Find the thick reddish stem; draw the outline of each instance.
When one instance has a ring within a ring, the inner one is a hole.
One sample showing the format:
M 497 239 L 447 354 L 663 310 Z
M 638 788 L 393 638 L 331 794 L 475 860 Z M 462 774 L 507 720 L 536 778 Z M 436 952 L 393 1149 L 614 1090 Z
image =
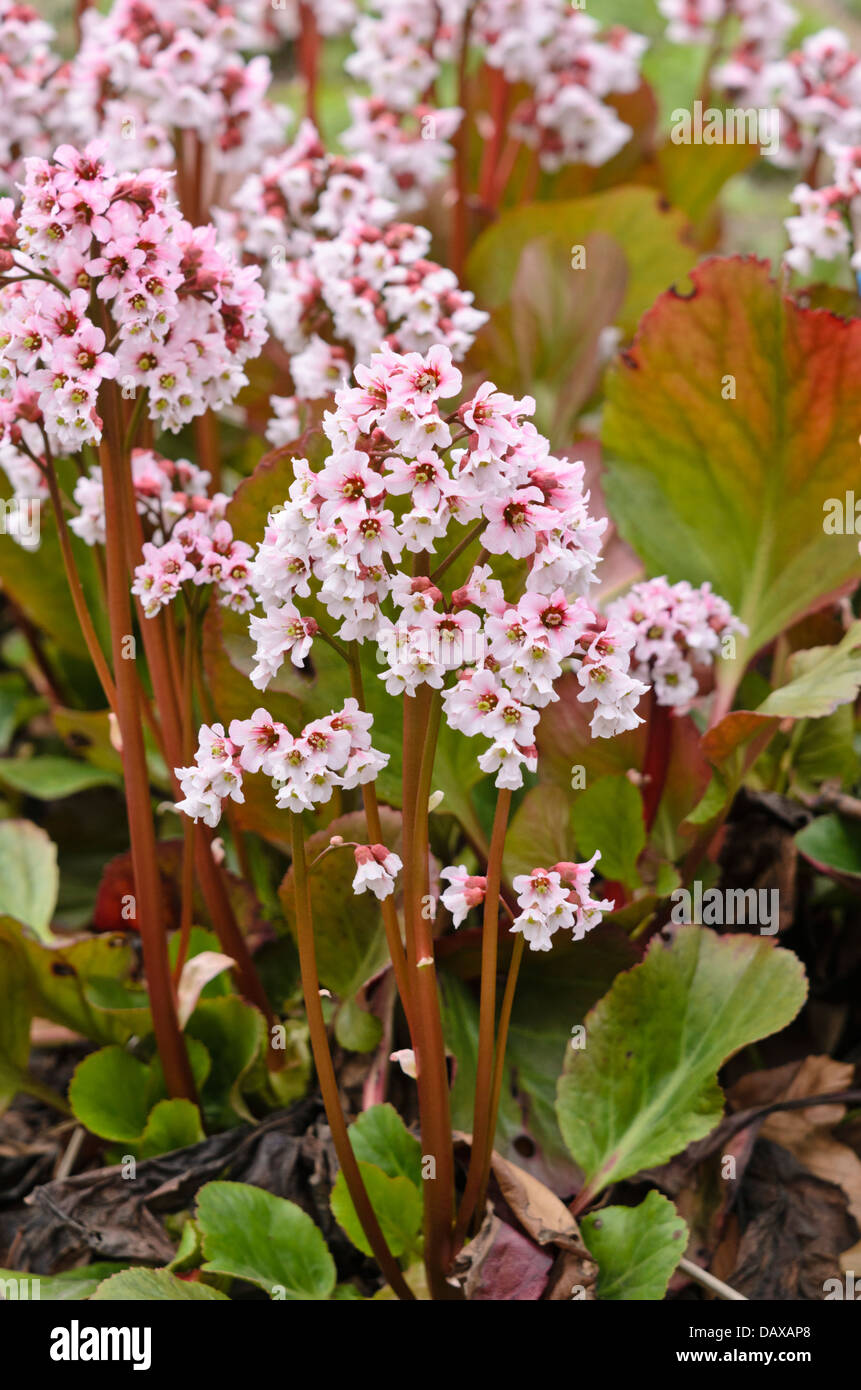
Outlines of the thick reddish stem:
M 177 955 L 173 973 L 174 985 L 178 986 L 188 954 L 193 918 L 194 860 L 194 841 L 198 826 L 187 818 L 183 820 L 183 848 L 181 878 L 181 898 L 180 931 Z M 182 710 L 183 764 L 189 766 L 193 757 L 194 734 L 193 727 L 193 692 L 195 647 L 197 633 L 193 613 L 187 611 L 186 641 L 183 665 Z
M 659 704 L 654 689 L 649 694 L 649 705 L 647 741 L 643 770 L 644 781 L 643 790 L 643 816 L 647 833 L 652 829 L 664 790 L 672 748 L 673 716 L 670 707 Z
M 427 871 L 427 793 L 422 806 L 422 770 L 426 748 L 432 765 L 434 736 L 428 726 L 430 687 L 420 686 L 415 696 L 404 696 L 402 799 L 403 809 L 403 880 L 408 972 L 412 980 L 417 1078 L 423 1154 L 434 1159 L 435 1175 L 428 1179 L 424 1204 L 425 1264 L 432 1297 L 442 1300 L 456 1296 L 446 1277 L 452 1251 L 453 1199 L 453 1164 L 447 1076 L 432 945 L 428 943 L 429 924 L 421 915 Z
M 156 1042 L 170 1096 L 196 1100 L 195 1084 L 178 1020 L 168 958 L 161 887 L 134 660 L 129 576 L 124 549 L 124 533 L 127 523 L 122 473 L 126 465 L 113 430 L 107 433 L 99 451 L 105 494 L 108 605 L 117 702 L 117 712 L 123 755 L 124 775 L 136 899 L 136 924 L 140 932 Z
M 414 1297 L 388 1247 L 370 1201 L 350 1140 L 343 1114 L 320 999 L 304 841 L 300 815 L 293 814 L 293 865 L 297 935 L 304 998 L 315 1065 L 335 1149 L 355 1209 L 368 1243 L 384 1274 L 399 1298 L 411 1301 Z
M 439 692 L 430 691 L 422 741 L 422 754 L 416 791 L 413 848 L 414 878 L 413 889 L 416 908 L 416 994 L 424 1035 L 424 1065 L 425 1105 L 429 1099 L 432 1107 L 428 1125 L 429 1149 L 436 1156 L 436 1173 L 431 1185 L 428 1198 L 433 1243 L 429 1248 L 435 1265 L 434 1278 L 439 1287 L 438 1297 L 453 1298 L 453 1290 L 444 1280 L 453 1255 L 452 1236 L 454 1217 L 454 1163 L 447 1064 L 435 962 L 433 927 L 434 916 L 424 910 L 429 900 L 429 816 L 428 807 L 442 707 Z
M 475 9 L 475 0 L 467 6 L 463 19 L 457 66 L 458 82 L 458 103 L 463 113 L 458 128 L 453 137 L 455 154 L 454 163 L 454 200 L 452 212 L 452 229 L 450 263 L 452 269 L 459 279 L 463 277 L 468 241 L 468 213 L 469 209 L 468 168 L 469 142 L 468 77 L 467 73 L 472 22 Z
M 317 125 L 317 96 L 319 65 L 320 39 L 314 14 L 310 6 L 303 3 L 300 8 L 299 64 L 305 84 L 306 112 L 307 118 Z
M 490 72 L 492 134 L 485 146 L 479 181 L 479 196 L 483 204 L 492 206 L 492 199 L 497 167 L 499 163 L 506 126 L 506 111 L 510 88 L 502 70 L 498 68 L 490 68 Z
M 489 200 L 492 208 L 498 212 L 514 171 L 519 156 L 524 147 L 522 142 L 514 136 L 510 136 L 496 167 L 493 185 Z
M 498 794 L 487 867 L 486 888 L 483 923 L 478 1051 L 477 1056 L 473 1140 L 466 1186 L 461 1203 L 456 1229 L 455 1248 L 463 1241 L 473 1216 L 481 1189 L 485 1155 L 492 1147 L 493 1135 L 490 1131 L 492 1112 L 492 1089 L 498 944 L 498 924 L 503 852 L 511 802 L 511 791 L 501 788 Z
M 217 417 L 214 411 L 208 410 L 194 420 L 194 424 L 199 466 L 210 474 L 210 495 L 222 490 L 222 476 Z
M 493 1152 L 504 1073 L 504 1063 L 515 992 L 525 945 L 525 938 L 522 933 L 517 933 L 509 967 L 497 1031 L 493 1076 L 491 1090 L 490 1119 L 476 1210 L 480 1212 L 484 1210 L 492 1162 Z
M 117 714 L 117 697 L 113 679 L 89 613 L 83 588 L 77 568 L 70 536 L 65 517 L 60 492 L 53 461 L 48 458 L 45 469 L 45 476 L 48 484 L 67 581 L 78 621 L 90 657 L 96 670 L 106 698 L 113 713 Z

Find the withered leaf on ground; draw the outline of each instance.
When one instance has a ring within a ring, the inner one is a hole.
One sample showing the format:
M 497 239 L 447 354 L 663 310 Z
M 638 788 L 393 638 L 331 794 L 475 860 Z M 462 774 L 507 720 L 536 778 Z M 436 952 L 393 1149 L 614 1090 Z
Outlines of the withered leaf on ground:
M 737 1211 L 740 1233 L 737 1262 L 726 1282 L 751 1300 L 822 1300 L 825 1279 L 841 1276 L 840 1254 L 858 1240 L 858 1229 L 842 1189 L 809 1173 L 790 1152 L 767 1140 L 758 1140 L 738 1198 Z
M 465 1249 L 459 1265 L 467 1296 L 482 1299 L 570 1299 L 574 1288 L 582 1289 L 585 1299 L 594 1299 L 598 1268 L 582 1240 L 577 1222 L 563 1202 L 538 1179 L 494 1152 L 492 1159 L 488 1214 L 477 1237 Z M 455 1141 L 461 1157 L 467 1153 L 472 1137 L 458 1133 Z M 519 1259 L 521 1270 L 520 1283 L 515 1282 L 514 1273 Z
M 497 1220 L 493 1227 L 492 1240 L 484 1252 L 482 1260 L 471 1269 L 466 1288 L 468 1298 L 475 1301 L 536 1301 L 542 1298 L 553 1261 L 551 1254 L 504 1221 Z
M 219 1177 L 251 1182 L 296 1202 L 318 1221 L 325 1217 L 324 1235 L 337 1239 L 328 1204 L 332 1167 L 324 1152 L 330 1141 L 318 1101 L 308 1099 L 252 1129 L 246 1125 L 212 1137 L 197 1145 L 137 1163 L 134 1183 L 123 1176 L 120 1166 L 101 1168 L 37 1187 L 19 1212 L 16 1233 L 16 1266 L 40 1273 L 53 1273 L 92 1258 L 163 1264 L 171 1259 L 175 1248 L 163 1225 L 163 1216 L 189 1208 L 202 1184 Z
M 808 1109 L 776 1111 L 763 1119 L 760 1132 L 762 1138 L 779 1144 L 791 1153 L 811 1173 L 842 1188 L 846 1195 L 850 1212 L 861 1223 L 861 1160 L 854 1150 L 834 1136 L 833 1129 L 845 1116 L 848 1107 L 839 1104 L 813 1105 Z M 852 1085 L 854 1072 L 852 1064 L 835 1062 L 832 1058 L 809 1056 L 800 1064 L 793 1063 L 766 1073 L 754 1073 L 738 1081 L 730 1093 L 731 1103 L 737 1108 L 786 1100 L 795 1100 L 848 1090 Z

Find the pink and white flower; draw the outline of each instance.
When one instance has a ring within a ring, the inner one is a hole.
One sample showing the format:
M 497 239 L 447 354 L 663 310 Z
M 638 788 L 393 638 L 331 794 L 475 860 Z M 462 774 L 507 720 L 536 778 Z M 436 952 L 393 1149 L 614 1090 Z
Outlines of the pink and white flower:
M 486 891 L 486 876 L 471 875 L 463 864 L 455 867 L 448 867 L 441 870 L 441 878 L 448 881 L 448 886 L 441 895 L 440 901 L 445 909 L 451 914 L 454 927 L 458 927 L 464 921 L 470 910 L 484 902 Z
M 369 846 L 359 845 L 354 851 L 357 870 L 352 883 L 353 893 L 360 894 L 369 890 L 381 901 L 394 892 L 396 876 L 402 868 L 402 862 L 398 855 L 379 844 Z

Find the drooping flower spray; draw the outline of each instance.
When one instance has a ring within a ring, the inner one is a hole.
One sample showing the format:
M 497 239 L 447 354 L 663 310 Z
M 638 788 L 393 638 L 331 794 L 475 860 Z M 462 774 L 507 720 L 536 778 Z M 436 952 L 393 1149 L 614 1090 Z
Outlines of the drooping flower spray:
M 611 904 L 591 897 L 588 886 L 595 861 L 539 868 L 512 883 L 520 911 L 511 922 L 516 940 L 502 1029 L 495 1037 L 497 953 L 505 837 L 512 793 L 537 766 L 534 730 L 563 670 L 575 670 L 595 736 L 611 736 L 641 722 L 635 706 L 648 687 L 628 670 L 633 637 L 596 613 L 588 601 L 605 523 L 590 516 L 582 465 L 555 457 L 530 420 L 535 402 L 515 399 L 486 382 L 458 406 L 463 380 L 447 346 L 421 353 L 384 350 L 359 367 L 323 421 L 330 454 L 319 470 L 296 458 L 286 502 L 271 514 L 247 579 L 262 611 L 249 614 L 257 661 L 251 680 L 264 691 L 286 661 L 301 662 L 321 639 L 336 647 L 349 667 L 354 695 L 343 708 L 293 733 L 260 707 L 246 720 L 202 730 L 194 762 L 180 769 L 183 811 L 214 826 L 225 802 L 242 799 L 244 776 L 260 772 L 271 780 L 277 805 L 293 814 L 294 871 L 305 993 L 310 1015 L 319 1010 L 301 816 L 342 789 L 363 788 L 368 845 L 356 848 L 356 892 L 372 888 L 382 902 L 392 962 L 413 1045 L 424 1153 L 433 1157 L 436 1177 L 425 1188 L 425 1261 L 435 1298 L 452 1295 L 445 1275 L 472 1222 L 487 1184 L 511 996 L 523 946 L 545 951 L 560 928 L 581 937 Z M 459 1213 L 456 1208 L 448 1080 L 435 969 L 434 918 L 449 908 L 457 921 L 483 905 L 481 1009 L 472 1159 Z M 431 916 L 421 910 L 429 895 L 429 809 L 437 734 L 443 719 L 458 735 L 479 739 L 478 766 L 496 779 L 497 805 L 485 876 L 444 868 L 449 885 Z M 399 856 L 383 843 L 374 781 L 389 758 L 375 750 L 362 673 L 362 649 L 376 653 L 379 679 L 392 699 L 403 698 L 402 841 Z M 332 1074 L 325 1028 L 311 1027 L 320 1080 Z M 344 1165 L 358 1213 L 369 1206 Z M 313 598 L 328 620 L 302 613 L 303 601 Z M 397 879 L 403 900 L 403 935 L 393 903 Z M 334 1134 L 344 1123 L 329 1110 Z
M 3 464 L 24 495 L 50 495 L 70 587 L 85 639 L 117 723 L 124 763 L 136 902 L 157 1042 L 170 1095 L 192 1097 L 195 1089 L 179 1025 L 170 973 L 143 733 L 144 718 L 156 734 L 169 767 L 182 761 L 183 696 L 176 627 L 160 620 L 142 625 L 153 701 L 135 659 L 130 583 L 145 612 L 157 612 L 172 587 L 191 577 L 219 583 L 229 602 L 242 604 L 244 589 L 228 526 L 218 519 L 224 500 L 201 498 L 205 476 L 147 452 L 131 453 L 147 416 L 150 427 L 172 430 L 231 399 L 245 380 L 242 365 L 258 351 L 265 335 L 256 269 L 238 267 L 217 248 L 214 228 L 194 228 L 177 208 L 170 176 L 158 169 L 117 174 L 97 141 L 82 150 L 62 145 L 51 159 L 25 159 L 19 209 L 8 199 L 0 203 L 0 442 Z M 193 832 L 189 841 L 212 920 L 251 1000 L 268 1008 L 206 836 Z M 70 523 L 82 539 L 103 543 L 111 649 L 110 663 L 101 648 L 85 599 L 69 535 Z M 79 513 L 69 524 L 55 461 L 65 455 L 80 456 Z M 152 540 L 144 542 L 144 517 Z

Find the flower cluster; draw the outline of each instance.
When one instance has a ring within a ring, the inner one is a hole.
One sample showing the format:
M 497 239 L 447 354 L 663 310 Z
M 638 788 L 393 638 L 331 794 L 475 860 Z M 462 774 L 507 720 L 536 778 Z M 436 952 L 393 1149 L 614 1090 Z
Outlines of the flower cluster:
M 482 0 L 476 15 L 476 34 L 486 45 L 486 60 L 490 66 L 499 68 L 510 83 L 529 83 L 533 92 L 513 113 L 510 131 L 538 152 L 542 168 L 553 173 L 566 165 L 583 163 L 596 167 L 606 163 L 627 143 L 632 133 L 606 99 L 613 94 L 632 93 L 640 84 L 639 65 L 648 40 L 619 26 L 602 35 L 598 21 L 560 0 Z
M 266 99 L 272 76 L 268 57 L 259 55 L 246 62 L 241 50 L 258 46 L 262 35 L 262 6 L 230 5 L 218 0 L 116 0 L 106 15 L 91 6 L 83 15 L 81 44 L 71 69 L 64 115 L 70 137 L 80 143 L 98 136 L 106 140 L 112 161 L 125 171 L 155 166 L 173 168 L 182 154 L 180 135 L 188 131 L 206 141 L 213 174 L 246 169 L 279 144 L 289 114 Z
M 381 227 L 392 220 L 396 213 L 387 172 L 367 154 L 350 158 L 328 153 L 312 121 L 304 120 L 290 146 L 263 161 L 260 173 L 248 174 L 232 201 L 235 211 L 220 218 L 221 231 L 232 236 L 248 254 L 277 266 L 281 260 L 299 260 L 308 255 L 318 241 L 337 237 L 355 220 Z
M 52 48 L 56 31 L 30 7 L 12 0 L 0 0 L 0 107 L 4 115 L 0 129 L 0 191 L 12 194 L 16 182 L 23 170 L 22 151 L 30 155 L 48 153 L 60 140 L 60 129 L 66 84 L 63 64 Z
M 833 180 L 831 184 L 814 189 L 803 183 L 793 189 L 792 200 L 798 207 L 798 214 L 787 219 L 785 223 L 791 246 L 784 256 L 785 263 L 806 276 L 812 273 L 815 259 L 830 261 L 850 255 L 850 267 L 861 274 L 861 244 L 858 239 L 861 214 L 861 145 L 849 146 L 829 145 L 827 151 L 833 162 Z
M 0 364 L 0 465 L 11 487 L 11 495 L 18 507 L 41 505 L 48 497 L 48 487 L 39 457 L 44 442 L 38 423 L 39 413 L 32 393 L 29 399 L 31 408 L 29 417 L 21 412 L 19 402 L 27 400 L 23 392 L 17 393 L 17 399 L 2 399 L 2 364 Z M 21 543 L 16 528 L 7 525 L 7 534 Z
M 141 599 L 145 615 L 152 618 L 176 597 L 183 583 L 190 582 L 196 586 L 216 585 L 220 593 L 222 605 L 239 612 L 247 612 L 254 601 L 249 589 L 249 563 L 253 552 L 250 546 L 235 539 L 230 523 L 218 517 L 218 504 L 209 504 L 205 509 L 196 511 L 176 523 L 168 540 L 160 544 L 149 542 L 143 544 L 143 562 L 136 567 L 132 592 Z
M 252 547 L 234 539 L 232 528 L 224 517 L 229 498 L 223 493 L 208 497 L 209 474 L 183 459 L 174 462 L 153 450 L 132 449 L 131 469 L 136 508 L 148 539 L 143 546 L 143 561 L 136 569 L 132 592 L 140 597 L 145 615 L 151 617 L 174 599 L 185 581 L 200 586 L 214 584 L 219 588 L 222 604 L 244 613 L 254 604 L 248 585 Z M 95 466 L 77 480 L 73 496 L 80 510 L 69 522 L 70 528 L 90 546 L 105 542 L 106 518 L 101 467 Z
M 425 350 L 435 343 L 447 345 L 457 360 L 466 353 L 486 315 L 473 308 L 472 295 L 461 290 L 453 273 L 428 259 L 431 236 L 424 228 L 394 221 L 396 210 L 385 169 L 368 156 L 351 159 L 327 154 L 313 125 L 305 121 L 291 147 L 266 161 L 261 174 L 249 176 L 234 199 L 236 211 L 220 219 L 221 229 L 244 254 L 256 257 L 262 265 L 267 314 L 273 335 L 288 353 L 295 396 L 274 398 L 276 417 L 267 434 L 275 446 L 288 442 L 301 432 L 298 409 L 301 402 L 328 398 L 346 381 L 355 362 L 365 362 L 385 343 L 397 351 Z
M 462 0 L 448 0 L 439 6 L 410 6 L 406 0 L 372 0 L 367 11 L 360 16 L 352 34 L 355 52 L 348 57 L 344 67 L 352 77 L 369 86 L 374 94 L 379 94 L 394 111 L 405 111 L 416 104 L 422 94 L 428 90 L 439 75 L 442 57 L 452 55 L 452 25 L 460 25 L 464 7 Z
M 737 22 L 740 49 L 749 61 L 777 56 L 782 52 L 784 40 L 796 22 L 797 14 L 784 0 L 658 0 L 658 9 L 668 21 L 667 38 L 672 42 L 683 44 L 712 41 L 716 31 L 732 18 Z
M 816 260 L 832 261 L 849 255 L 852 270 L 861 271 L 861 250 L 855 246 L 861 204 L 859 178 L 861 139 L 861 62 L 843 33 L 832 27 L 806 37 L 797 50 L 785 53 L 785 41 L 797 15 L 781 0 L 660 0 L 660 8 L 670 21 L 668 36 L 679 43 L 712 37 L 729 16 L 739 20 L 739 40 L 734 52 L 711 73 L 712 82 L 737 106 L 771 111 L 775 118 L 775 134 L 763 147 L 763 153 L 781 168 L 804 168 L 806 177 L 791 193 L 798 212 L 785 221 L 791 247 L 784 257 L 787 266 L 809 276 Z M 826 156 L 834 169 L 831 182 L 816 186 Z
M 157 169 L 122 177 L 105 161 L 102 144 L 95 142 L 82 151 L 61 145 L 52 160 L 26 159 L 21 208 L 16 215 L 9 199 L 0 202 L 0 441 L 22 446 L 14 428 L 21 419 L 38 424 L 55 453 L 74 453 L 101 440 L 102 422 L 96 403 L 104 381 L 116 380 L 127 399 L 146 389 L 150 419 L 175 432 L 196 415 L 228 403 L 246 381 L 241 365 L 258 351 L 265 337 L 256 267 L 238 268 L 216 245 L 214 227 L 194 228 L 182 218 L 170 195 L 170 177 Z
M 751 47 L 741 48 L 714 73 L 714 80 L 737 105 L 780 110 L 779 139 L 768 156 L 781 167 L 807 166 L 830 145 L 857 145 L 861 139 L 861 61 L 851 50 L 846 36 L 837 29 L 826 29 L 803 40 L 801 47 L 785 56 L 766 61 Z
M 612 623 L 605 626 L 583 596 L 593 581 L 604 523 L 590 517 L 581 464 L 551 457 L 548 443 L 527 418 L 535 409 L 532 399 L 515 400 L 486 382 L 462 405 L 444 414 L 440 403 L 459 395 L 463 380 L 447 348 L 439 345 L 425 354 L 384 351 L 355 371 L 356 386 L 342 388 L 323 425 L 333 453 L 316 473 L 305 460 L 294 460 L 294 479 L 284 505 L 272 513 L 252 567 L 251 581 L 266 615 L 250 620 L 258 654 L 253 683 L 264 690 L 288 654 L 303 661 L 315 632 L 296 604 L 313 592 L 334 622 L 341 641 L 376 642 L 388 693 L 414 695 L 422 684 L 440 690 L 445 717 L 454 729 L 490 740 L 479 765 L 505 787 L 522 786 L 522 768 L 536 768 L 534 737 L 540 710 L 558 696 L 552 687 L 565 668 L 577 670 L 581 699 L 595 704 L 592 733 L 606 737 L 640 723 L 635 708 L 646 687 L 628 673 L 628 645 Z M 454 525 L 480 538 L 485 556 L 519 560 L 526 593 L 509 601 L 489 564 L 475 564 L 466 582 L 446 598 L 431 576 L 401 568 L 405 556 L 432 556 Z
M 130 464 L 137 511 L 151 539 L 160 545 L 168 538 L 175 524 L 190 512 L 214 510 L 216 520 L 223 517 L 228 499 L 223 493 L 210 500 L 207 491 L 211 476 L 187 460 L 170 460 L 153 450 L 137 448 L 132 450 Z M 73 497 L 79 508 L 78 515 L 70 519 L 69 526 L 87 545 L 104 544 L 106 521 L 101 467 L 95 466 L 76 480 Z
M 631 93 L 640 85 L 639 63 L 647 41 L 618 26 L 604 35 L 596 21 L 573 9 L 565 0 L 480 0 L 478 6 L 455 0 L 419 9 L 403 0 L 375 0 L 371 11 L 360 18 L 352 36 L 357 50 L 346 62 L 347 72 L 370 86 L 371 95 L 352 104 L 353 125 L 343 138 L 348 148 L 369 149 L 390 169 L 407 207 L 418 206 L 453 151 L 449 142 L 464 114 L 458 107 L 434 109 L 426 103 L 443 65 L 460 51 L 465 23 L 469 23 L 469 43 L 481 50 L 488 65 L 499 70 L 511 86 L 527 84 L 531 91 L 510 114 L 509 133 L 537 150 L 542 168 L 553 172 L 572 162 L 602 165 L 630 139 L 631 131 L 605 99 L 613 93 Z
M 243 775 L 261 772 L 271 780 L 279 808 L 301 813 L 329 800 L 335 787 L 350 789 L 374 780 L 389 758 L 373 749 L 371 742 L 372 716 L 361 711 L 355 699 L 347 699 L 342 710 L 311 722 L 295 737 L 284 724 L 273 719 L 265 709 L 256 709 L 249 720 L 232 720 L 227 736 L 222 725 L 201 726 L 194 765 L 176 769 L 183 796 L 176 809 L 213 827 L 219 823 L 225 799 L 243 803 Z
M 317 32 L 326 37 L 337 36 L 348 31 L 356 19 L 357 9 L 356 0 L 271 0 L 260 7 L 264 10 L 266 26 L 271 26 L 281 39 L 296 40 L 302 32 L 302 10 L 312 18 Z
M 671 586 L 664 576 L 635 584 L 625 596 L 609 605 L 607 612 L 610 621 L 618 625 L 630 645 L 637 676 L 653 684 L 658 704 L 685 707 L 697 696 L 699 686 L 695 667 L 710 667 L 726 639 L 736 634 L 745 635 L 748 629 L 732 612 L 726 600 L 712 593 L 709 582 L 695 589 L 685 580 Z
M 636 707 L 646 687 L 628 672 L 628 640 L 611 626 L 597 631 L 596 615 L 584 597 L 569 602 L 562 587 L 549 594 L 528 591 L 516 604 L 507 604 L 500 596 L 488 591 L 487 570 L 474 571 L 470 584 L 482 583 L 485 595 L 463 596 L 467 601 L 487 605 L 477 660 L 482 664 L 459 668 L 457 682 L 443 693 L 443 704 L 450 726 L 469 736 L 479 734 L 491 740 L 489 750 L 478 759 L 481 770 L 497 773 L 497 785 L 514 789 L 522 785 L 521 762 L 532 772 L 537 767 L 534 737 L 541 709 L 558 697 L 553 687 L 563 672 L 563 663 L 577 662 L 578 699 L 596 704 L 590 725 L 595 736 L 609 736 L 637 725 Z M 476 619 L 468 609 L 449 620 Z M 455 662 L 461 653 L 455 648 Z
M 457 107 L 439 107 L 429 104 L 428 95 L 441 71 L 442 60 L 454 56 L 454 35 L 463 18 L 463 0 L 446 0 L 442 5 L 417 7 L 404 0 L 374 0 L 353 29 L 354 53 L 346 60 L 345 71 L 370 89 L 370 97 L 352 97 L 350 101 L 351 124 L 342 137 L 346 149 L 369 152 L 388 170 L 402 211 L 411 213 L 422 206 L 454 155 L 451 139 L 465 114 Z
M 572 931 L 573 941 L 581 940 L 587 932 L 599 924 L 605 911 L 613 911 L 613 900 L 594 900 L 589 891 L 593 868 L 600 855 L 597 851 L 590 860 L 582 863 L 559 862 L 552 869 L 534 868 L 530 874 L 514 877 L 513 885 L 521 911 L 512 924 L 511 930 L 522 934 L 532 950 L 546 951 L 551 949 L 553 934 L 560 928 Z
M 429 193 L 443 177 L 454 155 L 453 137 L 464 115 L 460 108 L 431 106 L 420 99 L 404 110 L 391 106 L 391 97 L 380 94 L 369 97 L 351 96 L 348 105 L 352 121 L 341 137 L 343 146 L 357 155 L 368 154 L 386 173 L 399 209 L 404 214 L 414 213 L 426 205 Z
M 589 892 L 593 868 L 600 855 L 596 853 L 587 863 L 560 862 L 551 869 L 534 868 L 530 874 L 514 877 L 513 885 L 521 911 L 513 920 L 511 931 L 522 933 L 531 950 L 551 950 L 551 937 L 560 928 L 572 930 L 573 940 L 579 940 L 601 921 L 603 912 L 613 910 L 613 901 L 592 899 Z M 471 909 L 483 903 L 486 895 L 486 877 L 469 874 L 465 865 L 442 869 L 441 876 L 449 885 L 441 895 L 441 903 L 451 915 L 455 928 L 462 923 Z

